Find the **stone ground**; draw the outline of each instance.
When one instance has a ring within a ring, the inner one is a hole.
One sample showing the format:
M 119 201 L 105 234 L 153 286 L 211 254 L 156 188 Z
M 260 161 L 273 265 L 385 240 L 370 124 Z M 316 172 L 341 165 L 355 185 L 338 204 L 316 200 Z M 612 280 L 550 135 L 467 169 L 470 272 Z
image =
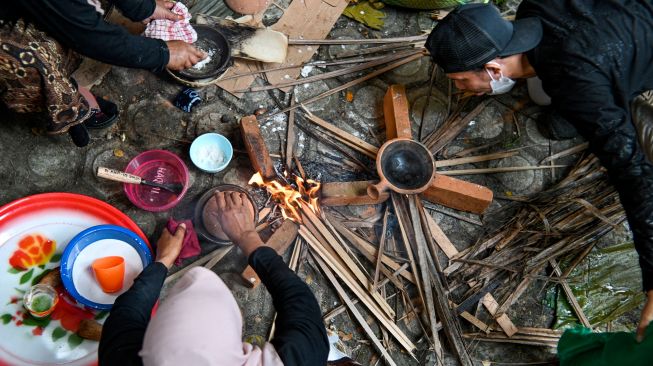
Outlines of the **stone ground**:
M 81 193 L 105 200 L 128 214 L 143 230 L 151 241 L 155 241 L 168 217 L 191 218 L 196 201 L 205 191 L 219 184 L 230 183 L 245 187 L 253 172 L 245 155 L 237 153 L 227 169 L 217 174 L 207 174 L 194 167 L 188 156 L 189 143 L 200 134 L 211 131 L 227 135 L 237 149 L 243 149 L 236 120 L 261 108 L 274 110 L 288 103 L 288 97 L 276 92 L 248 93 L 240 100 L 214 86 L 198 90 L 204 101 L 189 114 L 172 106 L 171 101 L 184 88 L 163 75 L 157 75 L 144 71 L 113 67 L 93 92 L 120 104 L 120 123 L 108 130 L 93 132 L 93 141 L 87 148 L 76 148 L 66 136 L 54 137 L 42 135 L 42 120 L 36 116 L 16 116 L 2 110 L 0 128 L 0 180 L 4 189 L 0 190 L 0 205 L 30 194 L 58 191 Z M 488 152 L 520 147 L 519 155 L 503 160 L 458 167 L 470 168 L 537 165 L 544 157 L 578 144 L 581 140 L 549 141 L 538 132 L 534 121 L 541 109 L 529 104 L 513 115 L 510 109 L 527 99 L 524 85 L 519 85 L 512 93 L 495 99 L 445 151 L 449 154 L 471 147 L 492 144 Z M 407 86 L 415 137 L 418 133 L 421 110 L 427 101 L 430 63 L 426 57 L 350 89 L 354 100 L 347 103 L 342 92 L 308 106 L 316 115 L 378 146 L 384 140 L 382 98 L 389 84 L 400 83 Z M 96 178 L 93 171 L 99 166 L 121 169 L 137 154 L 150 149 L 166 149 L 179 155 L 188 166 L 191 174 L 191 187 L 180 205 L 165 213 L 153 213 L 141 210 L 132 205 L 123 193 L 121 185 Z M 243 312 L 246 337 L 267 337 L 274 312 L 270 298 L 263 285 L 252 291 L 245 287 L 239 275 L 246 263 L 240 252 L 235 249 L 214 268 L 232 290 Z M 354 171 L 340 163 L 340 153 L 307 136 L 298 129 L 296 152 L 309 176 L 325 182 L 372 178 L 368 173 Z M 330 34 L 331 38 L 391 37 L 417 34 L 434 26 L 427 14 L 388 9 L 385 28 L 379 33 L 341 16 Z M 565 174 L 563 169 L 459 177 L 490 187 L 498 198 L 491 209 L 496 209 L 507 202 L 498 197 L 534 193 L 550 185 Z M 554 350 L 536 347 L 493 344 L 472 341 L 469 345 L 474 359 L 501 362 L 529 362 L 550 361 L 555 358 Z M 542 304 L 541 285 L 536 283 L 508 313 L 517 325 L 547 327 L 551 325 L 553 310 Z M 432 213 L 458 249 L 463 249 L 479 238 L 483 228 L 437 212 Z M 373 353 L 368 341 L 344 312 L 335 318 L 334 326 L 344 334 L 354 334 L 345 344 L 356 359 L 364 365 L 370 364 Z M 320 273 L 307 261 L 298 272 L 312 288 L 326 313 L 341 303 Z M 424 135 L 438 127 L 445 117 L 447 107 L 446 84 L 439 78 L 425 114 Z M 269 149 L 276 154 L 285 144 L 286 119 L 282 117 L 264 122 L 262 128 Z M 354 79 L 350 76 L 297 86 L 294 97 L 300 101 Z M 392 346 L 391 351 L 400 365 L 433 364 L 427 351 L 418 352 L 417 363 Z M 320 47 L 317 59 L 329 59 L 350 46 Z M 270 7 L 265 23 L 272 23 L 281 15 L 278 8 Z M 353 208 L 342 211 L 350 215 L 369 215 L 370 209 Z M 623 234 L 618 233 L 604 239 L 610 243 L 621 242 Z M 623 320 L 628 327 L 637 319 L 635 313 Z M 556 162 L 560 164 L 574 164 L 574 156 Z M 202 242 L 203 254 L 216 246 Z M 310 75 L 322 72 L 315 68 Z M 313 128 L 300 120 L 298 124 Z M 455 364 L 449 357 L 446 363 Z

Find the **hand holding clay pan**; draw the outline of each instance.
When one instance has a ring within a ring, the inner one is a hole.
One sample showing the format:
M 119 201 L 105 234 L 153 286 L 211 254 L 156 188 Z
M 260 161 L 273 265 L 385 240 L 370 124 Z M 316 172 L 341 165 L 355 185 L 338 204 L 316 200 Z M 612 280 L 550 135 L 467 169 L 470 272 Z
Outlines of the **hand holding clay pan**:
M 231 244 L 230 240 L 225 234 L 217 220 L 217 215 L 219 214 L 215 197 L 216 192 L 234 191 L 243 193 L 249 198 L 248 203 L 250 208 L 252 220 L 254 223 L 258 222 L 258 211 L 252 198 L 246 190 L 238 186 L 234 185 L 224 184 L 211 189 L 204 194 L 199 200 L 195 209 L 194 224 L 199 235 L 203 238 L 211 242 L 219 244 Z
M 229 65 L 231 59 L 230 52 L 230 47 L 228 42 L 224 35 L 214 28 L 206 25 L 192 25 L 198 34 L 198 40 L 192 45 L 206 53 L 207 57 L 192 67 L 181 71 L 171 71 L 177 76 L 189 80 L 199 80 L 215 78 L 224 72 Z

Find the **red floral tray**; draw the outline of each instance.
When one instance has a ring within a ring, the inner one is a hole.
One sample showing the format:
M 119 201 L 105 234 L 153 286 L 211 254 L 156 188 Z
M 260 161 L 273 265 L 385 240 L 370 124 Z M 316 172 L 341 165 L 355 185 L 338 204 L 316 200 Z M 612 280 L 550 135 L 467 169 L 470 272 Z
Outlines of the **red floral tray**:
M 0 312 L 0 365 L 97 365 L 97 342 L 82 339 L 75 334 L 81 320 L 94 318 L 102 322 L 108 313 L 95 311 L 79 306 L 61 287 L 59 291 L 61 298 L 50 318 L 38 320 L 28 315 L 22 305 L 22 298 L 25 291 L 49 271 L 59 265 L 61 253 L 71 238 L 83 230 L 95 225 L 112 224 L 125 227 L 136 233 L 147 242 L 147 238 L 131 219 L 111 205 L 91 197 L 67 193 L 49 193 L 31 196 L 14 201 L 0 208 L 0 295 L 0 302 L 5 304 Z

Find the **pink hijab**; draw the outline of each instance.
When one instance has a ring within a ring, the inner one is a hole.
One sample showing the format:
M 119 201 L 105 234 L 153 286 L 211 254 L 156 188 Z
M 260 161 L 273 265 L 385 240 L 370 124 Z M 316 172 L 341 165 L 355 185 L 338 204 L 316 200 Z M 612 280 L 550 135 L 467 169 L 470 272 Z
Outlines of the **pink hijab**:
M 200 267 L 191 270 L 175 284 L 167 298 L 163 300 L 147 328 L 142 349 L 139 353 L 145 365 L 168 366 L 190 365 L 195 366 L 211 365 L 238 366 L 284 366 L 272 344 L 266 343 L 262 349 L 242 341 L 242 319 L 240 310 L 231 292 L 220 278 L 213 271 Z

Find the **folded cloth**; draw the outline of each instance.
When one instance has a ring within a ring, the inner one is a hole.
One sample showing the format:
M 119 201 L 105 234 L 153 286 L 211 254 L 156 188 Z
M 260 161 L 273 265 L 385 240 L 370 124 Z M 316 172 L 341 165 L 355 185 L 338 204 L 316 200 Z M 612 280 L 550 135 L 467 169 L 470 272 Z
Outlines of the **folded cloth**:
M 176 40 L 181 40 L 190 43 L 194 43 L 197 39 L 197 33 L 190 24 L 191 15 L 186 6 L 179 1 L 177 1 L 171 11 L 176 14 L 184 16 L 182 20 L 176 21 L 164 19 L 157 19 L 149 22 L 143 34 L 143 35 L 147 37 L 160 39 L 165 41 Z
M 189 220 L 185 220 L 180 222 L 176 222 L 171 216 L 168 221 L 166 225 L 166 229 L 173 235 L 176 231 L 178 226 L 183 222 L 186 226 L 186 231 L 184 237 L 181 251 L 179 255 L 175 261 L 175 265 L 181 265 L 181 261 L 186 258 L 197 256 L 201 251 L 197 235 L 195 231 L 192 222 Z

